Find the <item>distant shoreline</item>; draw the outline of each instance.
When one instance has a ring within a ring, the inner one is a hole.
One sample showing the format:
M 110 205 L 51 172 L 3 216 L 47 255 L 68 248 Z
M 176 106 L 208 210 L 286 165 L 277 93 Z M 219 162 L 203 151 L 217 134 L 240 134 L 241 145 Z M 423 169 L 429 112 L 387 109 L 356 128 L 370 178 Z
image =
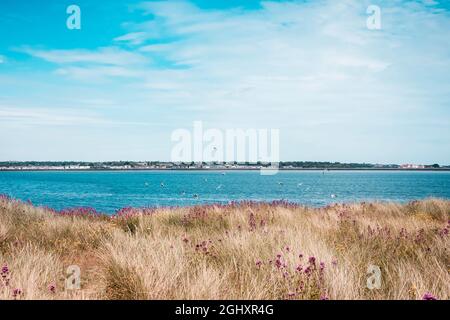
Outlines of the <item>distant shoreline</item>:
M 114 169 L 38 169 L 35 168 L 31 169 L 10 169 L 0 168 L 0 172 L 103 172 L 115 172 L 138 171 L 198 171 L 222 172 L 245 171 L 260 171 L 262 168 L 229 168 L 225 169 L 209 168 L 188 168 L 190 169 L 182 168 L 136 168 Z M 279 168 L 278 171 L 387 171 L 394 172 L 392 171 L 405 172 L 424 172 L 428 171 L 437 172 L 449 172 L 450 168 L 374 168 Z

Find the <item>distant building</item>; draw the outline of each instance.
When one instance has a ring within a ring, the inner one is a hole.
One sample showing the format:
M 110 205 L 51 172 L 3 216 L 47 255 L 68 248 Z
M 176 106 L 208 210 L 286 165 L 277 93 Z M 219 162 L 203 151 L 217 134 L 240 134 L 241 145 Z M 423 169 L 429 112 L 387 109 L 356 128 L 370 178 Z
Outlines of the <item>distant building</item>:
M 424 169 L 425 167 L 424 165 L 410 164 L 404 164 L 400 165 L 400 168 L 403 169 Z

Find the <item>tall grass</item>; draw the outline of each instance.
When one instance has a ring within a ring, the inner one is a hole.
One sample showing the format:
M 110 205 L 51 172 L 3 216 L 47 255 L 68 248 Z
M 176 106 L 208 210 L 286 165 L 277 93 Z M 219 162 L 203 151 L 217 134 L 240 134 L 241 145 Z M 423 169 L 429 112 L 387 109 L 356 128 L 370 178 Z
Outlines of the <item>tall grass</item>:
M 317 209 L 283 203 L 242 203 L 223 206 L 204 206 L 180 208 L 142 209 L 125 208 L 112 217 L 103 216 L 89 209 L 76 209 L 59 212 L 0 197 L 0 299 L 417 299 L 428 298 L 450 299 L 449 252 L 450 202 L 436 199 L 412 202 L 404 205 L 392 203 L 379 203 L 339 204 Z M 81 290 L 65 290 L 66 268 L 71 265 L 78 265 L 81 269 Z M 381 270 L 381 287 L 372 290 L 367 287 L 367 267 L 376 264 Z

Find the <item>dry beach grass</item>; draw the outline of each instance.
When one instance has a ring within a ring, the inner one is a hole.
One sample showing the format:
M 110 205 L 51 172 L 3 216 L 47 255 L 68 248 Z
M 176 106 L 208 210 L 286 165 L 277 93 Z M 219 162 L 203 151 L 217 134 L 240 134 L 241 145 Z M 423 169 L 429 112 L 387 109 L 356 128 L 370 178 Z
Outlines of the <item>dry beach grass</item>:
M 202 206 L 189 208 L 123 209 L 112 217 L 96 214 L 92 209 L 76 209 L 59 212 L 0 197 L 0 299 L 395 299 L 450 298 L 450 280 L 449 237 L 450 201 L 431 199 L 407 204 L 383 203 L 338 204 L 318 209 L 302 207 L 282 202 L 269 204 L 253 203 L 242 203 L 223 206 Z M 66 268 L 71 265 L 78 265 L 81 270 L 81 290 L 65 290 Z M 381 288 L 371 290 L 367 288 L 367 269 L 370 264 L 381 268 Z

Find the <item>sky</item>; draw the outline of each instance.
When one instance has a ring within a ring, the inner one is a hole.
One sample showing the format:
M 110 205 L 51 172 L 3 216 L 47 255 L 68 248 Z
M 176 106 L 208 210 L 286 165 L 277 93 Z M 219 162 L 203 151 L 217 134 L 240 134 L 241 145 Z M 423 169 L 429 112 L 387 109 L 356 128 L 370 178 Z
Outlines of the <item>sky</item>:
M 209 1 L 149 1 L 31 0 L 27 1 L 1 0 L 0 5 L 0 161 L 51 160 L 97 161 L 114 160 L 169 160 L 173 146 L 170 135 L 179 128 L 192 129 L 194 121 L 202 121 L 204 128 L 229 129 L 280 129 L 280 160 L 327 161 L 384 163 L 450 164 L 450 1 L 433 0 L 409 1 L 357 0 L 241 1 L 231 0 Z M 81 11 L 81 30 L 69 30 L 66 24 L 69 15 L 65 12 L 69 5 L 78 5 Z M 381 29 L 374 30 L 367 27 L 368 5 L 377 5 L 381 10 Z

